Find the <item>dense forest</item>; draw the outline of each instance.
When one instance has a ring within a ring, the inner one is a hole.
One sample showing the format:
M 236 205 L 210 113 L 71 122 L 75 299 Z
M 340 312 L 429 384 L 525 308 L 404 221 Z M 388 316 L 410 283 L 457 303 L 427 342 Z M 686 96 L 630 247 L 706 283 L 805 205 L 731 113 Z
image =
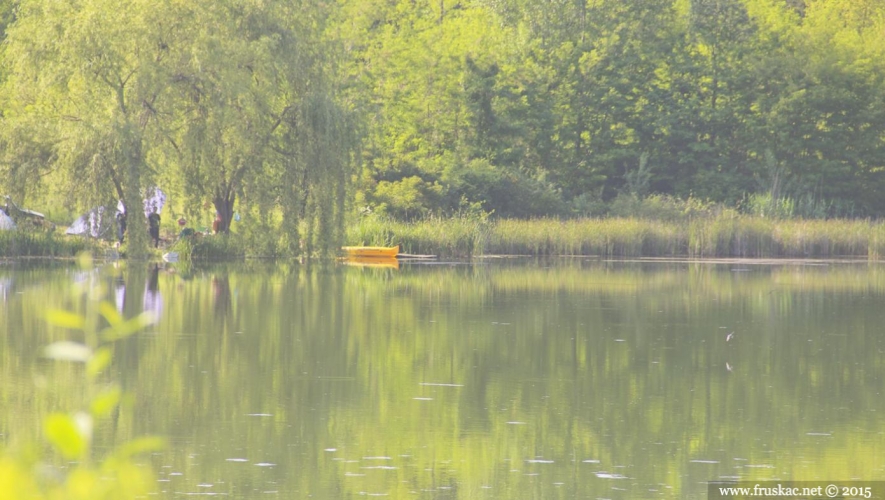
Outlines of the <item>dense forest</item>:
M 606 215 L 619 198 L 658 195 L 741 206 L 758 199 L 789 200 L 793 215 L 808 217 L 885 215 L 885 56 L 885 3 L 875 0 L 342 0 L 196 0 L 184 2 L 134 0 L 125 7 L 107 0 L 3 0 L 0 189 L 20 200 L 59 204 L 72 212 L 119 199 L 133 207 L 146 187 L 161 184 L 182 212 L 198 218 L 207 208 L 219 212 L 226 228 L 236 210 L 252 218 L 251 230 L 280 234 L 293 251 L 308 237 L 325 249 L 339 242 L 347 218 L 363 211 L 407 219 L 476 211 L 509 218 Z
M 780 0 L 608 0 L 535 2 L 520 0 L 477 2 L 346 2 L 336 23 L 347 50 L 348 96 L 363 115 L 365 128 L 359 190 L 367 203 L 386 204 L 393 214 L 410 215 L 428 210 L 452 210 L 464 199 L 504 217 L 576 213 L 593 214 L 619 194 L 667 194 L 736 204 L 756 192 L 803 201 L 806 207 L 832 215 L 883 214 L 882 150 L 885 127 L 882 51 L 885 3 L 866 0 L 823 0 L 803 2 Z

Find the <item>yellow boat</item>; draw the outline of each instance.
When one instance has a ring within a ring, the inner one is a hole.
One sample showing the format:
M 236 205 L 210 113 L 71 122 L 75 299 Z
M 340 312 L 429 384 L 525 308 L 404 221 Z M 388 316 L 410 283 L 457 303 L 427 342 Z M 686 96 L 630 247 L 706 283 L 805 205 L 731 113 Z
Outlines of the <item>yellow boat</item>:
M 388 259 L 395 258 L 399 252 L 399 246 L 387 247 L 353 246 L 355 247 L 342 247 L 348 258 L 383 258 Z

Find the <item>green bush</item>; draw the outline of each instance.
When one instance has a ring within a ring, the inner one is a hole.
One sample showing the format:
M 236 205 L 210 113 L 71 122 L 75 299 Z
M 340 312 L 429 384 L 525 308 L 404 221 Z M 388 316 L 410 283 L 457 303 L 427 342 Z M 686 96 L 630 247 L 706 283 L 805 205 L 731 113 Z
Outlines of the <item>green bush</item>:
M 692 197 L 683 199 L 667 195 L 653 195 L 641 198 L 633 194 L 621 194 L 612 201 L 609 212 L 613 217 L 630 218 L 635 218 L 673 222 L 680 221 L 685 221 L 696 218 L 713 217 L 727 210 L 722 206 L 709 201 L 705 201 Z

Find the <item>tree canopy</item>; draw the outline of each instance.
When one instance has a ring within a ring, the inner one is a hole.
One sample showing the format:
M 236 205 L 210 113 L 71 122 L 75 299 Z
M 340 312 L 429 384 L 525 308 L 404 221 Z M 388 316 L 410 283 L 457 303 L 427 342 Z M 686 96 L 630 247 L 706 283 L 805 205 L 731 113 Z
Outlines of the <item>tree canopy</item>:
M 577 214 L 588 201 L 608 201 L 622 193 L 692 196 L 733 204 L 756 192 L 800 198 L 830 209 L 828 215 L 881 215 L 885 209 L 881 195 L 883 66 L 879 61 L 885 6 L 878 2 L 743 0 L 605 0 L 536 3 L 516 0 L 457 2 L 346 2 L 351 92 L 362 101 L 367 127 L 358 200 L 385 206 L 399 216 L 456 209 L 462 197 L 502 216 L 561 215 Z
M 221 218 L 220 231 L 227 232 L 238 196 L 248 198 L 260 211 L 295 204 L 313 190 L 323 189 L 333 171 L 342 184 L 350 161 L 347 151 L 353 141 L 344 140 L 334 124 L 320 123 L 323 117 L 346 115 L 334 96 L 334 82 L 325 81 L 326 60 L 319 58 L 315 48 L 324 44 L 321 31 L 322 15 L 308 2 L 197 1 L 193 2 L 132 2 L 125 9 L 105 0 L 70 0 L 49 3 L 23 0 L 7 33 L 4 54 L 5 185 L 21 191 L 49 188 L 63 194 L 70 204 L 80 208 L 119 198 L 127 208 L 140 207 L 144 187 L 162 180 L 192 206 L 200 207 L 203 198 L 212 202 Z M 261 178 L 284 176 L 279 170 L 313 171 L 285 196 Z M 301 155 L 299 145 L 323 139 L 339 154 Z M 311 216 L 325 222 L 328 213 L 341 213 L 342 196 L 317 205 Z M 136 256 L 144 244 L 144 221 L 139 217 L 128 218 Z M 46 179 L 39 186 L 22 179 Z M 304 209 L 290 211 L 304 218 Z

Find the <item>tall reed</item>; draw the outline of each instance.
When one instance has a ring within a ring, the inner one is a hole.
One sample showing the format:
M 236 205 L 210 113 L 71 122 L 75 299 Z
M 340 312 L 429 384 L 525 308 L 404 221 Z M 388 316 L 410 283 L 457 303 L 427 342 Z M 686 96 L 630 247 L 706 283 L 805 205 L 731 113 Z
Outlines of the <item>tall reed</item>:
M 402 222 L 387 218 L 365 217 L 347 229 L 347 244 L 371 246 L 390 246 L 399 245 L 401 253 L 440 255 L 450 257 L 469 257 L 487 252 L 486 248 L 489 223 L 482 219 L 470 217 L 440 218 L 435 217 L 413 222 Z
M 446 257 L 468 257 L 483 254 L 512 255 L 595 255 L 609 257 L 669 257 L 678 256 L 696 258 L 727 257 L 762 258 L 844 257 L 878 259 L 885 255 L 885 223 L 866 220 L 811 220 L 795 219 L 781 220 L 738 214 L 732 210 L 713 215 L 665 221 L 629 217 L 621 218 L 591 218 L 563 220 L 548 218 L 525 220 L 502 219 L 493 221 L 475 220 L 470 218 L 430 219 L 412 222 L 400 222 L 384 218 L 366 217 L 348 229 L 348 245 L 390 246 L 400 244 L 402 252 L 440 255 Z
M 0 257 L 73 257 L 82 252 L 96 253 L 99 246 L 93 241 L 81 237 L 59 236 L 52 232 L 13 230 L 9 231 L 0 231 Z
M 265 248 L 260 245 L 249 246 L 241 236 L 234 234 L 204 235 L 197 234 L 180 238 L 170 249 L 180 253 L 181 260 L 219 260 L 242 259 L 247 256 L 258 257 L 268 257 L 261 252 Z M 248 254 L 251 248 L 254 254 Z

